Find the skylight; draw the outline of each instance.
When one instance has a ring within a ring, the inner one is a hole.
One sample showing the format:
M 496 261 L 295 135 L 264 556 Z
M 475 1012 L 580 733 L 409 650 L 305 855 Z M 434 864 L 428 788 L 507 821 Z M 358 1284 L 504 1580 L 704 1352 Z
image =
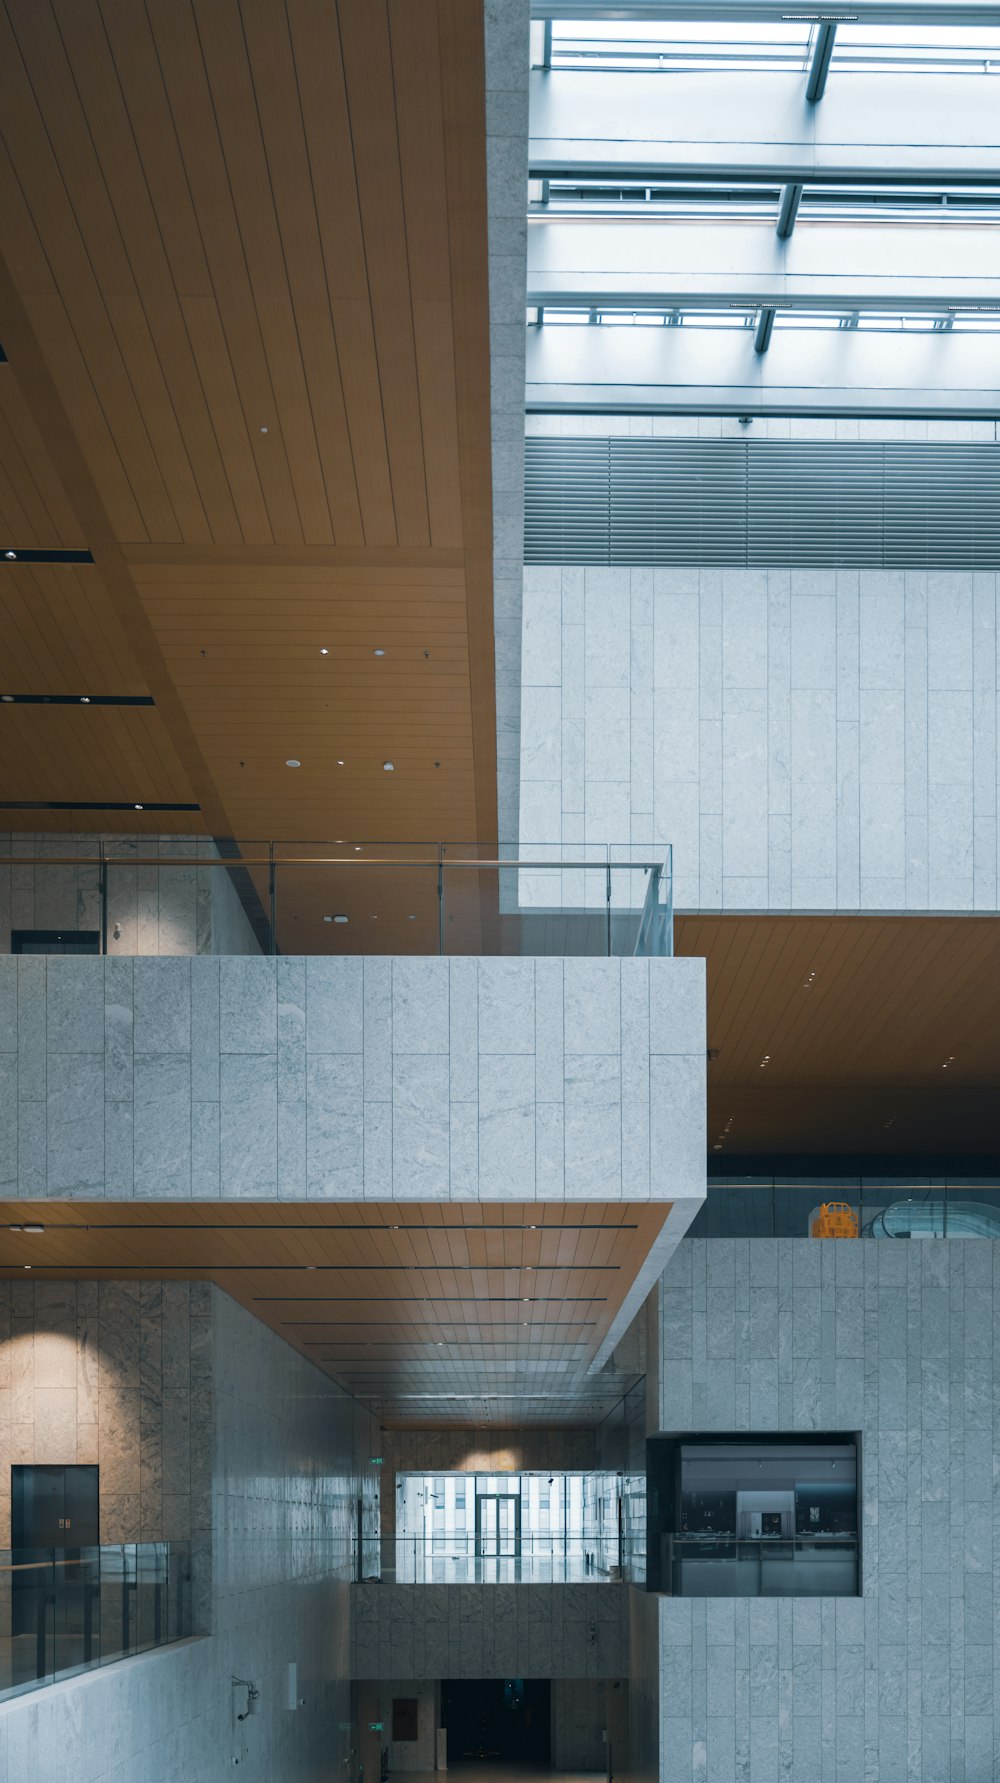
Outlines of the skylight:
M 673 20 L 665 22 L 552 22 L 551 68 L 556 69 L 690 73 L 734 71 L 804 72 L 815 42 L 816 26 L 807 20 L 739 23 Z M 1000 27 L 968 26 L 866 25 L 845 23 L 839 25 L 831 65 L 834 72 L 963 73 L 1000 73 Z

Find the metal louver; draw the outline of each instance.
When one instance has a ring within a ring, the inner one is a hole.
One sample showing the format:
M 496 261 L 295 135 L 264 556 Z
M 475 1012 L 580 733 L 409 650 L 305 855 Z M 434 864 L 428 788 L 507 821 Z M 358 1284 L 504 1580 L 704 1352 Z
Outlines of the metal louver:
M 525 560 L 532 563 L 610 562 L 609 440 L 605 439 L 552 439 L 530 438 L 526 440 L 525 488 Z
M 535 437 L 527 440 L 525 561 L 530 564 L 687 565 L 1000 569 L 1000 443 L 962 444 L 720 440 L 576 439 Z

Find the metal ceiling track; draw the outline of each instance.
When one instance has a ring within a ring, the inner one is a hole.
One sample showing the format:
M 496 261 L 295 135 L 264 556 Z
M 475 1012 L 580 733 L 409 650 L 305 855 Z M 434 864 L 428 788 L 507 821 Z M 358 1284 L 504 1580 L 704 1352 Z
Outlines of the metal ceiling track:
M 794 21 L 894 25 L 996 26 L 998 7 L 981 0 L 972 3 L 950 0 L 857 0 L 845 7 L 825 5 L 794 8 L 785 0 L 672 0 L 633 0 L 627 5 L 608 4 L 606 0 L 531 0 L 531 18 L 541 20 L 648 22 L 676 20 L 741 23 Z
M 528 178 L 576 181 L 605 181 L 616 186 L 630 181 L 650 186 L 668 183 L 744 186 L 800 184 L 808 188 L 818 186 L 854 189 L 875 187 L 984 188 L 1000 189 L 1000 169 L 996 164 L 983 166 L 940 164 L 833 163 L 771 158 L 757 161 L 657 159 L 646 156 L 634 162 L 612 162 L 565 156 L 531 155 Z

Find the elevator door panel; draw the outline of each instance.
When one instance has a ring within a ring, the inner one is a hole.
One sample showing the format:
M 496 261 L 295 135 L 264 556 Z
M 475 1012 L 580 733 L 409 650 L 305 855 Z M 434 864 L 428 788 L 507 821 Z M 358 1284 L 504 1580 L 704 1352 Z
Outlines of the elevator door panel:
M 22 1549 L 97 1547 L 99 1543 L 99 1509 L 98 1466 L 12 1466 L 12 1547 Z

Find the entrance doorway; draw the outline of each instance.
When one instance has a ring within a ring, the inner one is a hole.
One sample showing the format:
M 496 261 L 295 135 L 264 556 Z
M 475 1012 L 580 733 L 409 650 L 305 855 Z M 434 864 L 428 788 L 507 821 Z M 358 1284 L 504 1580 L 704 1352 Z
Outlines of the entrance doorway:
M 542 1769 L 550 1764 L 550 1680 L 514 1679 L 441 1681 L 441 1720 L 447 1732 L 448 1767 L 477 1763 L 529 1765 Z
M 476 1558 L 521 1558 L 521 1503 L 518 1495 L 483 1494 L 476 1497 Z

